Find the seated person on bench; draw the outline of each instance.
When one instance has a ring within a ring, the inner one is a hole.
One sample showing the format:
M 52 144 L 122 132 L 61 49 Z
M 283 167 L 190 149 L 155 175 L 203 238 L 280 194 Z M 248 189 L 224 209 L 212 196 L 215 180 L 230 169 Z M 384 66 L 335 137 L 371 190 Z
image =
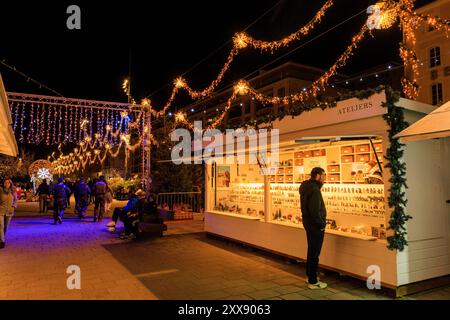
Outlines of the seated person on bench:
M 125 229 L 125 233 L 120 239 L 128 239 L 133 238 L 136 236 L 140 236 L 144 233 L 152 233 L 156 232 L 162 234 L 162 231 L 165 230 L 163 220 L 159 215 L 159 211 L 157 207 L 156 201 L 152 195 L 148 195 L 146 199 L 140 199 L 137 206 L 137 212 L 132 213 L 128 215 L 124 221 Z
M 142 199 L 139 201 L 137 206 L 139 214 L 139 221 L 144 223 L 163 224 L 163 219 L 160 217 L 159 212 L 155 199 L 153 195 L 149 194 L 146 199 Z
M 145 198 L 145 192 L 142 190 L 138 190 L 135 194 L 131 193 L 128 201 L 125 207 L 121 208 L 115 208 L 112 216 L 112 220 L 111 222 L 107 224 L 108 230 L 110 232 L 115 232 L 116 230 L 116 225 L 120 217 L 120 220 L 124 221 L 125 218 L 127 214 L 138 211 L 137 206 L 140 200 Z

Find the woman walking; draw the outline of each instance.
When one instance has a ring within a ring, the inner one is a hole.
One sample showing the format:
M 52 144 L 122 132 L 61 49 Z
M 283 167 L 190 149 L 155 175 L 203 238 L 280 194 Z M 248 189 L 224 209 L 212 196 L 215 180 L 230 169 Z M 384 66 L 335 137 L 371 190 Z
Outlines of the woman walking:
M 107 189 L 105 195 L 105 213 L 108 217 L 109 215 L 109 214 L 112 202 L 113 202 L 113 191 L 110 187 L 106 181 Z
M 17 206 L 18 201 L 17 200 L 17 193 L 12 181 L 8 178 L 3 181 L 0 187 L 0 249 L 3 249 L 5 246 L 5 237 L 8 226 L 11 219 Z

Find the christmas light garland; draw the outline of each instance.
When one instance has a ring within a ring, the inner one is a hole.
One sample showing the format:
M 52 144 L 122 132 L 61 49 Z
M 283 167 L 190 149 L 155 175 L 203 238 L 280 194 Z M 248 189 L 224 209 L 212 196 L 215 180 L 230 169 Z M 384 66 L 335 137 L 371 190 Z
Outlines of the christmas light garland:
M 30 129 L 28 132 L 28 140 L 27 138 L 28 143 L 32 143 L 33 142 L 35 137 L 34 136 L 34 115 L 35 107 L 34 102 L 31 106 L 30 117 L 30 123 L 29 127 Z
M 14 117 L 14 132 L 15 132 L 17 127 L 19 116 L 20 104 L 16 105 L 13 105 L 14 110 L 15 108 Z
M 278 97 L 267 96 L 253 88 L 244 80 L 240 80 L 234 87 L 233 93 L 228 100 L 222 113 L 211 122 L 204 130 L 212 129 L 218 126 L 223 120 L 228 111 L 233 107 L 233 103 L 236 99 L 238 95 L 250 95 L 262 104 L 283 105 L 288 105 L 292 103 L 306 103 L 308 100 L 313 99 L 322 91 L 328 87 L 330 78 L 337 74 L 337 70 L 346 65 L 347 61 L 353 54 L 358 44 L 363 40 L 364 35 L 367 31 L 372 32 L 368 28 L 370 16 L 368 21 L 352 39 L 352 42 L 343 53 L 330 68 L 307 89 L 305 88 L 297 93 Z M 436 28 L 447 32 L 450 28 L 450 20 L 419 14 L 413 11 L 413 6 L 414 0 L 402 0 L 397 2 L 393 1 L 384 1 L 370 7 L 376 7 L 378 16 L 376 25 L 378 29 L 385 29 L 391 27 L 398 19 L 400 22 L 399 26 L 405 33 L 406 42 L 415 44 L 416 38 L 414 33 L 421 24 L 425 23 Z M 403 91 L 408 98 L 413 99 L 417 98 L 419 91 L 419 87 L 417 83 L 417 79 L 419 75 L 419 62 L 415 52 L 404 43 L 400 44 L 400 54 L 405 68 L 410 67 L 412 71 L 412 80 L 404 76 L 401 81 Z M 234 40 L 235 46 L 239 49 L 245 48 L 254 41 L 249 41 L 249 37 L 245 33 L 240 33 L 235 36 Z M 182 112 L 178 112 L 175 116 L 175 124 L 183 125 L 193 130 L 194 124 L 188 120 L 186 114 Z M 174 82 L 174 86 L 179 89 L 183 88 L 189 90 L 188 86 L 183 78 L 177 78 Z M 274 47 L 281 46 L 278 42 Z M 263 42 L 255 42 L 260 44 Z
M 22 105 L 21 112 L 20 129 L 20 142 L 24 143 L 24 126 L 25 108 L 23 104 Z
M 156 117 L 160 117 L 164 115 L 173 102 L 180 88 L 188 92 L 189 96 L 193 99 L 199 99 L 211 96 L 214 91 L 223 79 L 224 75 L 229 69 L 234 59 L 243 48 L 251 47 L 255 49 L 259 49 L 263 52 L 269 51 L 273 53 L 277 50 L 287 46 L 293 42 L 299 40 L 302 36 L 306 36 L 321 20 L 325 13 L 333 4 L 333 0 L 328 0 L 319 10 L 310 21 L 295 32 L 288 36 L 279 40 L 269 42 L 255 39 L 243 32 L 236 33 L 233 38 L 233 46 L 228 55 L 225 63 L 222 67 L 218 75 L 205 89 L 198 91 L 194 90 L 183 77 L 176 78 L 173 82 L 173 87 L 170 98 L 168 100 L 160 111 L 152 111 L 152 114 Z M 124 92 L 129 96 L 129 80 L 125 79 L 123 86 Z
M 131 145 L 130 142 L 130 136 L 123 134 L 121 137 L 119 145 L 113 146 L 103 141 L 103 148 L 100 149 L 96 147 L 96 146 L 100 139 L 100 134 L 95 134 L 96 138 L 93 144 L 88 135 L 86 138 L 86 142 L 80 142 L 80 148 L 74 148 L 72 152 L 67 155 L 61 154 L 56 160 L 51 163 L 55 166 L 55 171 L 61 174 L 69 174 L 81 169 L 82 167 L 83 171 L 87 165 L 95 164 L 97 159 L 102 165 L 106 159 L 107 155 L 114 158 L 120 154 L 121 148 L 124 144 L 125 146 L 126 161 L 129 156 L 129 152 L 133 152 L 142 146 L 142 138 L 138 139 L 135 144 Z M 116 151 L 112 151 L 113 147 L 117 147 Z M 103 149 L 103 156 L 101 156 L 102 150 Z
M 215 128 L 222 122 L 227 113 L 232 107 L 234 102 L 239 95 L 245 95 L 249 94 L 258 101 L 264 104 L 280 105 L 281 104 L 287 105 L 290 103 L 302 103 L 307 101 L 307 99 L 315 98 L 320 91 L 325 89 L 328 84 L 330 78 L 336 74 L 338 69 L 346 64 L 347 60 L 352 56 L 354 50 L 363 39 L 365 33 L 369 30 L 365 24 L 364 25 L 357 34 L 353 37 L 351 43 L 331 67 L 307 89 L 305 89 L 295 94 L 289 95 L 282 97 L 271 97 L 257 91 L 256 89 L 252 88 L 248 82 L 244 80 L 239 80 L 234 87 L 233 93 L 228 100 L 222 113 L 210 124 L 202 130 L 207 130 Z M 187 118 L 187 115 L 182 112 L 178 112 L 175 116 L 175 123 L 184 125 L 193 130 L 194 126 Z

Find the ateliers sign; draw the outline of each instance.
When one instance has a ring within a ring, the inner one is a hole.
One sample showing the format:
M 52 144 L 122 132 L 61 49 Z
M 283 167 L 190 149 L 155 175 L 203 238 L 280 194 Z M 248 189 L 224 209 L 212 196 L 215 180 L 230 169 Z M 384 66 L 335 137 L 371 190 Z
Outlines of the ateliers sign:
M 373 105 L 372 101 L 369 100 L 362 103 L 359 103 L 355 105 L 340 107 L 338 110 L 338 115 L 342 115 L 350 113 L 357 112 L 362 110 L 369 109 L 373 107 Z
M 387 111 L 383 104 L 386 100 L 385 93 L 383 92 L 375 94 L 367 99 L 363 99 L 353 98 L 338 102 L 336 107 L 323 110 L 319 108 L 311 110 L 293 118 L 291 117 L 286 117 L 281 120 L 273 121 L 273 129 L 279 129 L 281 134 L 293 132 L 350 121 L 384 115 Z

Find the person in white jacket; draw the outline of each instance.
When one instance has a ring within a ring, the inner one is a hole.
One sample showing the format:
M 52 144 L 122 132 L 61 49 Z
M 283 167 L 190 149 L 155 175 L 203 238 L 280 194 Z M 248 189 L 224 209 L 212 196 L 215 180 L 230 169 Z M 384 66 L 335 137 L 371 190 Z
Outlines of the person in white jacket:
M 3 182 L 0 187 L 0 249 L 5 248 L 6 243 L 5 238 L 8 227 L 18 203 L 17 197 L 17 193 L 13 183 L 11 179 L 7 178 Z

